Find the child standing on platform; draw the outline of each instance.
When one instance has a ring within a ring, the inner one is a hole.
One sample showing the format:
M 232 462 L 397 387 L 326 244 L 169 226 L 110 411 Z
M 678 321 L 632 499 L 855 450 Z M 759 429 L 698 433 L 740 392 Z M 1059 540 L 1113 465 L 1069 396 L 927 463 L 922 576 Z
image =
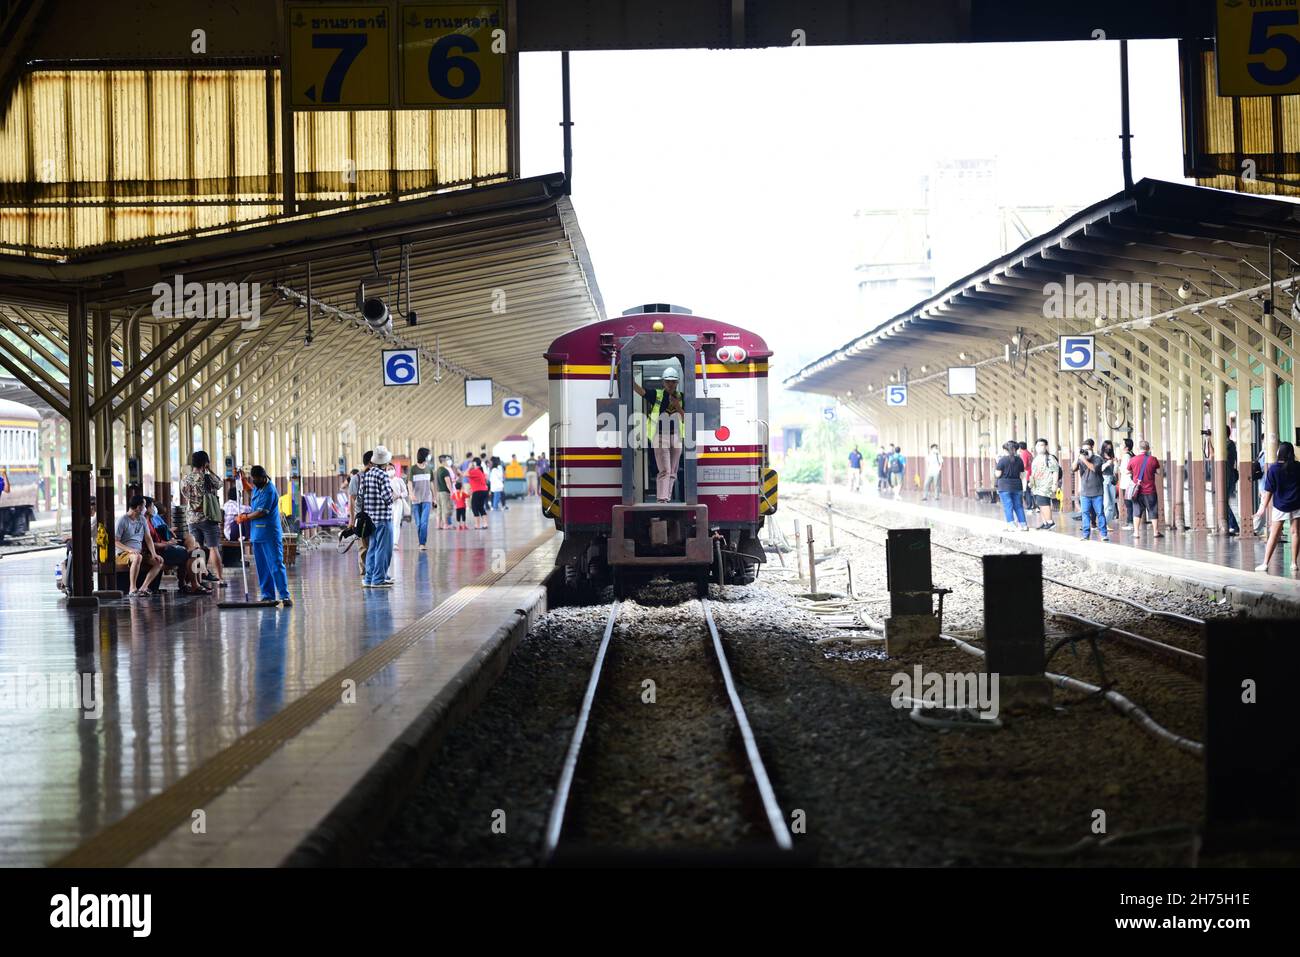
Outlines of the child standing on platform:
M 456 526 L 460 530 L 465 530 L 467 527 L 466 516 L 466 506 L 468 498 L 468 494 L 463 488 L 463 483 L 457 480 L 454 490 L 451 494 L 452 503 L 455 509 Z

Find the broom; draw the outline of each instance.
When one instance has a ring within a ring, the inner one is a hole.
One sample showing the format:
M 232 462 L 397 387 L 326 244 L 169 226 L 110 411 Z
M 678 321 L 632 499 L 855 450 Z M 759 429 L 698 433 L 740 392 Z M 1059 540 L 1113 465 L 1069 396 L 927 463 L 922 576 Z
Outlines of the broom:
M 278 602 L 271 600 L 261 600 L 249 601 L 224 601 L 218 602 L 217 608 L 222 609 L 272 608 L 278 606 Z M 247 574 L 244 547 L 245 543 L 242 534 L 242 528 L 236 523 L 236 534 L 240 549 L 240 564 L 244 595 L 248 597 Z M 236 477 L 236 502 L 242 506 L 242 478 Z

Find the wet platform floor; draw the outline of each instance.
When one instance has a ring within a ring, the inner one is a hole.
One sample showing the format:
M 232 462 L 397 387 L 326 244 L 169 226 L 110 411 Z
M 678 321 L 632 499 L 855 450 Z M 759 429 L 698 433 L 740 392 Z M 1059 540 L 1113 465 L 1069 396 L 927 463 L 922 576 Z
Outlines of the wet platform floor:
M 341 555 L 333 543 L 301 551 L 288 575 L 293 608 L 219 610 L 214 597 L 177 596 L 170 581 L 162 597 L 102 603 L 98 611 L 67 609 L 53 582 L 57 550 L 0 559 L 0 782 L 0 865 L 39 865 L 53 862 L 171 785 L 484 574 L 498 569 L 507 556 L 553 529 L 533 499 L 492 515 L 488 531 L 429 531 L 429 550 L 420 553 L 412 526 L 406 525 L 392 565 L 395 588 L 362 590 L 354 550 Z M 232 583 L 221 598 L 243 598 L 238 568 L 226 570 Z M 386 667 L 372 677 L 378 683 L 394 682 L 395 666 Z M 74 699 L 69 683 L 84 675 L 77 685 L 88 693 Z

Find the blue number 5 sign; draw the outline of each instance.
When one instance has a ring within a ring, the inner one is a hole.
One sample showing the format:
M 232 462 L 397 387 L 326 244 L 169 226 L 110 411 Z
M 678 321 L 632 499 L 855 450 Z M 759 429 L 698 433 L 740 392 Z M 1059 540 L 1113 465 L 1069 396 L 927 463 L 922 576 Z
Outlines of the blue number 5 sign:
M 1074 336 L 1068 335 L 1059 336 L 1059 371 L 1092 371 L 1095 367 L 1095 337 L 1091 335 Z
M 419 375 L 418 352 L 414 350 L 383 350 L 383 373 L 385 386 L 407 386 L 419 384 Z
M 907 386 L 903 384 L 889 385 L 886 391 L 886 400 L 887 406 L 896 407 L 903 407 L 907 405 Z

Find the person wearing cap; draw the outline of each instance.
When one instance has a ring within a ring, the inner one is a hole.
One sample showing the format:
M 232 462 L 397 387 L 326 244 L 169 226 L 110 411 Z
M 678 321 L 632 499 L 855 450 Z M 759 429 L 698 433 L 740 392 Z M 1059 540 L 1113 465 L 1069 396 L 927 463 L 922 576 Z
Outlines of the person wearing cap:
M 283 536 L 277 490 L 262 465 L 254 465 L 249 472 L 252 488 L 250 511 L 235 516 L 235 523 L 250 526 L 250 540 L 257 570 L 262 601 L 275 602 L 278 594 L 281 605 L 286 608 L 293 604 L 288 588 L 284 555 Z
M 648 393 L 638 382 L 633 381 L 633 390 L 646 401 L 649 407 L 646 417 L 646 438 L 654 449 L 657 470 L 656 481 L 656 502 L 669 502 L 673 500 L 674 485 L 683 446 L 684 411 L 678 386 L 680 375 L 675 367 L 669 365 L 661 374 L 663 386 Z
M 374 528 L 370 535 L 363 586 L 369 588 L 392 587 L 393 581 L 388 575 L 392 551 L 392 519 L 394 495 L 389 478 L 389 468 L 393 454 L 381 444 L 373 450 L 370 469 L 362 473 L 360 477 L 358 498 L 360 509 L 372 520 Z

